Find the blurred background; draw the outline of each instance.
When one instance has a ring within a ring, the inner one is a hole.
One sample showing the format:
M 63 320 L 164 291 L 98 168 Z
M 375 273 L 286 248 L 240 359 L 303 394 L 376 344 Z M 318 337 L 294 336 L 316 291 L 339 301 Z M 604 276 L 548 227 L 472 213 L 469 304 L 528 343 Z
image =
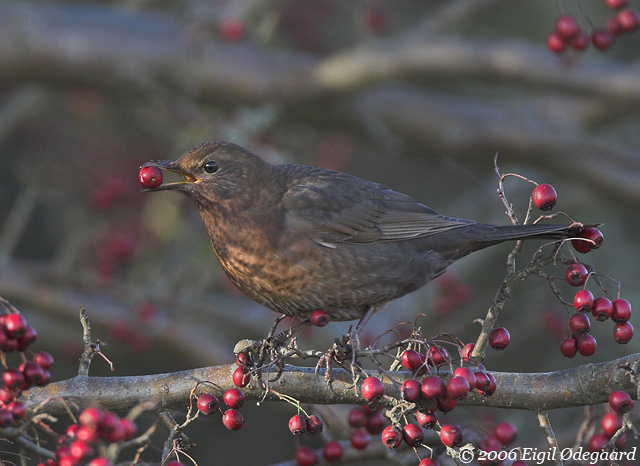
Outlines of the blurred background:
M 221 271 L 194 205 L 176 193 L 141 194 L 137 178 L 139 165 L 155 158 L 172 160 L 197 143 L 221 138 L 244 146 L 273 163 L 301 163 L 337 169 L 390 186 L 447 215 L 490 223 L 508 223 L 496 191 L 495 154 L 502 172 L 516 172 L 536 181 L 552 183 L 560 196 L 556 207 L 578 221 L 604 223 L 605 245 L 582 259 L 613 280 L 602 280 L 615 299 L 619 279 L 623 298 L 639 304 L 640 104 L 640 50 L 637 32 L 619 37 L 612 49 L 553 54 L 545 43 L 562 11 L 575 15 L 587 32 L 604 25 L 614 13 L 603 1 L 456 0 L 399 2 L 316 0 L 247 1 L 191 0 L 176 1 L 130 0 L 83 2 L 6 0 L 0 4 L 0 295 L 16 305 L 40 334 L 36 348 L 52 352 L 57 364 L 51 369 L 53 381 L 74 376 L 82 349 L 79 307 L 86 306 L 92 325 L 92 336 L 108 343 L 103 349 L 116 366 L 113 374 L 99 359 L 93 362 L 92 375 L 131 375 L 155 373 L 233 362 L 232 346 L 241 338 L 264 338 L 275 316 L 236 291 Z M 592 323 L 599 346 L 594 357 L 561 358 L 558 342 L 566 333 L 567 312 L 542 279 L 532 277 L 518 288 L 498 322 L 511 331 L 512 343 L 506 352 L 490 351 L 485 364 L 490 370 L 547 371 L 616 358 L 638 351 L 638 338 L 623 347 L 612 340 L 612 322 Z M 483 317 L 504 275 L 508 244 L 467 257 L 431 286 L 396 302 L 372 319 L 367 329 L 370 338 L 401 321 L 426 313 L 420 321 L 425 337 L 451 331 L 464 341 L 474 341 L 480 327 L 472 319 Z M 246 426 L 239 432 L 229 433 L 217 419 L 201 421 L 188 432 L 199 447 L 191 453 L 203 464 L 268 464 L 291 459 L 296 446 L 287 429 L 291 406 L 246 407 Z M 545 443 L 532 413 L 493 411 L 477 408 L 448 415 L 463 425 L 507 418 L 521 429 L 521 445 L 541 447 Z M 583 409 L 551 413 L 561 446 L 572 446 Z M 327 348 L 348 326 L 334 323 L 300 336 L 301 347 Z M 506 183 L 507 194 L 522 220 L 533 185 L 511 178 Z M 524 265 L 539 245 L 528 245 L 520 260 Z M 565 266 L 549 267 L 549 273 L 562 278 Z M 572 301 L 573 291 L 559 283 L 564 298 Z

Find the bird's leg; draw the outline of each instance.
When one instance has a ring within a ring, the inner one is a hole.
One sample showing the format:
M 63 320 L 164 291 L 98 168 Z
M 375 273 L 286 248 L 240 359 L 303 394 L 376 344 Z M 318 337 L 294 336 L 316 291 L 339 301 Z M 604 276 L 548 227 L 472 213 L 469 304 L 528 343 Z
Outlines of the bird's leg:
M 354 334 L 359 335 L 369 321 L 372 316 L 375 312 L 376 308 L 375 306 L 369 306 L 361 318 L 356 326 Z
M 257 360 L 257 366 L 262 368 L 268 352 L 272 355 L 272 360 L 276 359 L 280 356 L 278 350 L 288 340 L 299 331 L 311 325 L 311 323 L 309 319 L 304 320 L 277 334 L 275 332 L 279 323 L 287 316 L 283 315 L 277 317 L 269 333 L 265 339 L 254 343 L 252 350 L 258 355 Z

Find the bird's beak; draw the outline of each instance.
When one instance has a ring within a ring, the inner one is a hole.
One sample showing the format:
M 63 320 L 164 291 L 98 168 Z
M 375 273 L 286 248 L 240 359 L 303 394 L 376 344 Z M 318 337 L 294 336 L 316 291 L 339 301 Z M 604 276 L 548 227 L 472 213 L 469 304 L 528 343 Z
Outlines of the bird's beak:
M 144 189 L 143 192 L 149 192 L 174 189 L 189 183 L 193 183 L 199 181 L 196 177 L 180 168 L 174 162 L 164 161 L 148 161 L 139 167 L 141 168 L 152 166 L 161 169 L 163 173 L 163 180 L 161 185 L 156 188 Z

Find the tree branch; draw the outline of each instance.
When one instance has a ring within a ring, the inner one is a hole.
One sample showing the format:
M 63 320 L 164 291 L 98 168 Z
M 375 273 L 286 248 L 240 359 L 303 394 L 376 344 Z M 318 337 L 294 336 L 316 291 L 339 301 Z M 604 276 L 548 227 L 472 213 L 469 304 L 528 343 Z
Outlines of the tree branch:
M 590 405 L 606 402 L 611 391 L 617 389 L 628 391 L 635 397 L 636 392 L 634 383 L 624 367 L 630 367 L 640 362 L 640 352 L 612 361 L 588 364 L 560 371 L 541 373 L 514 373 L 492 372 L 496 379 L 498 388 L 492 396 L 486 398 L 474 393 L 458 404 L 470 406 L 485 406 L 514 409 L 523 409 L 538 412 L 561 408 Z M 70 398 L 88 403 L 98 403 L 106 409 L 123 412 L 145 401 L 152 400 L 158 402 L 158 409 L 178 409 L 187 407 L 190 393 L 197 382 L 207 380 L 219 386 L 221 391 L 233 387 L 231 375 L 236 365 L 223 365 L 172 373 L 126 377 L 77 377 L 26 391 L 22 396 L 29 411 L 49 399 L 47 406 L 41 409 L 55 416 L 64 414 L 67 410 L 57 398 Z M 315 375 L 313 368 L 288 366 L 277 382 L 271 384 L 279 393 L 291 396 L 303 403 L 330 404 L 365 404 L 358 390 L 353 389 L 351 374 L 343 370 L 334 369 L 332 374 L 335 379 L 331 388 L 324 380 L 324 370 Z M 259 400 L 264 395 L 261 389 L 253 382 L 243 389 L 248 399 Z M 386 393 L 399 397 L 396 386 L 388 379 L 384 378 Z M 414 376 L 408 372 L 398 372 L 393 375 L 401 382 Z M 275 401 L 279 398 L 272 393 L 268 393 L 265 399 Z M 203 390 L 210 390 L 208 385 L 202 385 Z

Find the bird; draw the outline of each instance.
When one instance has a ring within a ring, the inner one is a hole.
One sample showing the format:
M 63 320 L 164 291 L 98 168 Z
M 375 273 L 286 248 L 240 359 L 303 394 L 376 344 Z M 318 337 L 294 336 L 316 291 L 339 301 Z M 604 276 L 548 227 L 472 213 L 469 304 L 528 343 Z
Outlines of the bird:
M 193 146 L 175 161 L 151 161 L 141 165 L 141 170 L 152 170 L 159 175 L 147 191 L 179 191 L 192 200 L 201 215 L 216 256 L 229 279 L 248 297 L 277 313 L 306 321 L 314 310 L 322 310 L 334 321 L 358 320 L 357 331 L 362 329 L 372 315 L 381 310 L 391 301 L 418 289 L 442 274 L 449 265 L 468 254 L 505 241 L 538 238 L 556 240 L 577 235 L 581 226 L 553 224 L 494 225 L 444 216 L 411 197 L 381 184 L 329 169 L 298 164 L 272 165 L 243 147 L 228 142 L 212 141 Z

